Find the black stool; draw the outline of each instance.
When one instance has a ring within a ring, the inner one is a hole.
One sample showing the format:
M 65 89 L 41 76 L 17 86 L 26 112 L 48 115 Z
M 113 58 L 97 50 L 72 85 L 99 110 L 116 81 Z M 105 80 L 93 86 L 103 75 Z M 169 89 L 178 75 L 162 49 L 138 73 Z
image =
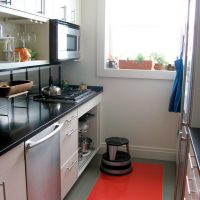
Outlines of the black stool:
M 102 158 L 101 167 L 100 166 L 101 171 L 112 175 L 122 175 L 130 173 L 132 171 L 131 158 L 129 152 L 129 143 L 128 139 L 119 137 L 109 137 L 111 138 L 107 138 L 105 141 L 107 145 L 107 152 L 103 154 Z M 124 146 L 122 145 L 126 145 L 126 151 L 128 152 L 123 151 L 119 151 L 118 148 L 120 146 Z

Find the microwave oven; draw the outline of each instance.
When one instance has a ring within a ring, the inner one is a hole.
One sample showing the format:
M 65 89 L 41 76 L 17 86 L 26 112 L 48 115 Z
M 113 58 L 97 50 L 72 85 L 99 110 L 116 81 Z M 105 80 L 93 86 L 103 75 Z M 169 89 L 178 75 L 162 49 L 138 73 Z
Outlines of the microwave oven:
M 80 26 L 78 25 L 63 21 L 55 19 L 51 19 L 50 22 L 50 59 L 51 63 L 55 63 L 67 60 L 78 60 L 80 57 Z

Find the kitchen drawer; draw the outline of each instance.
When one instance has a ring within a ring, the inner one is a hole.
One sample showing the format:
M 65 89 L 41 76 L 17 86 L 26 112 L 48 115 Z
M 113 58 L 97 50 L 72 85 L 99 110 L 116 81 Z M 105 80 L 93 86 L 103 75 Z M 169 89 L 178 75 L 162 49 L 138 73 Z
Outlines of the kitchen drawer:
M 66 162 L 61 169 L 61 196 L 63 200 L 64 198 L 71 188 L 76 181 L 78 177 L 78 151 L 74 153 L 70 159 Z
M 198 200 L 199 200 L 199 195 L 197 191 L 196 184 L 194 179 L 187 176 L 186 177 L 186 184 L 185 197 L 188 197 L 185 199 Z
M 74 110 L 65 116 L 61 119 L 59 121 L 63 123 L 67 122 L 70 123 L 75 117 L 76 119 L 78 115 L 77 110 L 76 108 L 75 110 Z
M 60 142 L 61 160 L 60 158 L 61 162 L 61 166 L 63 166 L 64 163 L 69 159 L 72 154 L 78 150 L 78 130 L 76 129 L 72 129 L 70 133 L 71 134 L 62 133 L 61 136 Z
M 69 159 L 72 154 L 78 150 L 78 120 L 75 114 L 71 113 L 73 114 L 68 115 L 60 120 L 61 123 L 64 123 L 62 128 L 60 132 L 60 145 L 61 167 Z
M 86 103 L 82 105 L 79 107 L 78 108 L 78 118 L 79 118 L 93 108 L 98 105 L 101 101 L 102 96 L 100 93 L 99 95 L 90 100 Z
M 197 165 L 197 163 L 194 151 L 191 142 L 190 144 L 188 156 L 188 162 L 186 178 L 185 193 L 185 199 L 188 200 L 188 199 L 195 200 L 199 200 L 200 198 L 199 192 L 200 194 L 199 187 L 200 189 L 199 184 L 200 180 L 199 173 Z

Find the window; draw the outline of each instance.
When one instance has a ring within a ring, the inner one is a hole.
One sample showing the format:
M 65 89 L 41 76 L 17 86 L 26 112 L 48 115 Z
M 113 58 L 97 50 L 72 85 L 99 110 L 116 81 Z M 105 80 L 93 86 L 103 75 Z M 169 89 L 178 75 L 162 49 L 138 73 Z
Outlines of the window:
M 113 72 L 116 74 L 127 74 L 124 70 L 115 70 L 119 68 L 119 60 L 135 60 L 139 62 L 143 60 L 153 60 L 155 62 L 159 61 L 164 63 L 173 64 L 175 59 L 180 55 L 182 43 L 183 27 L 185 16 L 184 16 L 183 1 L 181 0 L 126 0 L 99 0 L 98 4 L 98 61 L 97 65 L 101 68 L 98 69 L 99 75 L 104 71 L 104 73 L 114 73 L 109 71 L 114 70 L 122 72 Z M 117 58 L 117 68 L 114 62 L 108 62 L 113 61 Z M 129 70 L 129 73 L 133 73 L 132 71 L 142 71 L 140 70 Z M 153 78 L 158 77 L 154 73 Z M 142 72 L 134 72 L 137 74 Z M 157 72 L 155 73 L 159 74 L 162 72 Z M 153 72 L 147 72 L 151 74 Z M 115 75 L 118 77 L 121 75 Z

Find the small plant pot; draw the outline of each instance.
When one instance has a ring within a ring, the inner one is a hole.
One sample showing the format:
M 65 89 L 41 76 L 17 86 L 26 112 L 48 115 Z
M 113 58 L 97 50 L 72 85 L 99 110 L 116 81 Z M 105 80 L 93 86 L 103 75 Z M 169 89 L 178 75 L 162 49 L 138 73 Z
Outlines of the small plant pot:
M 152 70 L 153 64 L 154 63 L 150 60 L 146 60 L 139 62 L 132 60 L 119 60 L 119 68 L 122 69 L 133 69 L 148 70 Z

